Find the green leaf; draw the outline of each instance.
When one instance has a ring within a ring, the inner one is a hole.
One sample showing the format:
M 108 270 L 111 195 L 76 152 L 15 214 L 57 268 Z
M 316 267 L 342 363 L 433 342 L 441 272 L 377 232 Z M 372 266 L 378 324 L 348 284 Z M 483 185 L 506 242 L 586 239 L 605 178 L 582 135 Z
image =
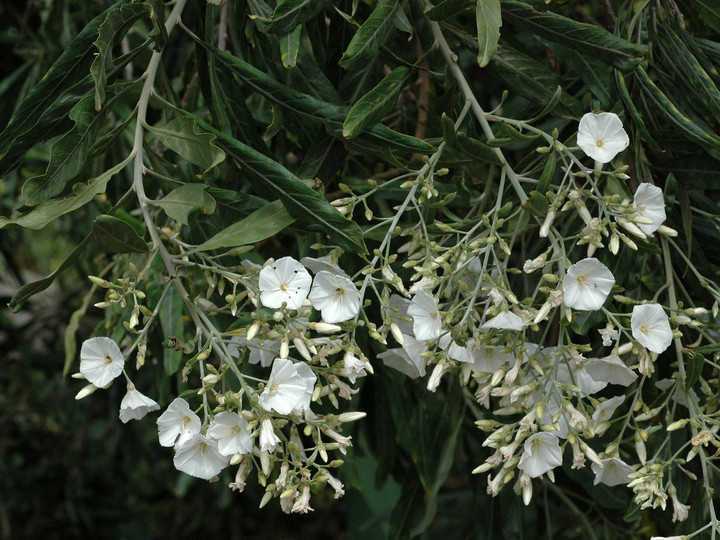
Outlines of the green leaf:
M 578 22 L 550 11 L 542 12 L 537 11 L 530 5 L 512 0 L 502 0 L 502 9 L 503 17 L 514 25 L 529 32 L 595 57 L 611 65 L 624 72 L 632 71 L 640 64 L 643 54 L 642 48 L 609 32 L 598 26 Z
M 361 66 L 369 63 L 378 51 L 392 25 L 395 10 L 398 6 L 398 0 L 381 0 L 368 18 L 358 30 L 351 40 L 339 63 L 345 69 L 352 71 Z
M 176 337 L 180 342 L 184 341 L 184 335 L 183 312 L 184 305 L 182 297 L 175 286 L 170 284 L 170 289 L 163 299 L 159 314 L 160 323 L 165 338 Z M 166 373 L 169 375 L 176 373 L 180 366 L 182 361 L 183 350 L 177 351 L 172 348 L 166 347 L 163 350 L 163 365 Z
M 326 200 L 280 164 L 226 134 L 220 132 L 199 118 L 186 111 L 178 110 L 182 114 L 193 119 L 199 128 L 217 137 L 217 143 L 246 171 L 252 174 L 261 181 L 268 190 L 282 200 L 290 215 L 313 230 L 321 232 L 342 248 L 355 253 L 366 253 L 361 229 L 357 224 L 343 216 Z
M 457 139 L 456 134 L 455 126 L 453 122 L 444 112 L 441 117 L 441 125 L 443 133 L 443 138 L 447 144 L 451 146 L 455 145 Z
M 403 9 L 397 9 L 394 13 L 393 23 L 396 28 L 401 31 L 410 34 L 410 39 L 413 35 L 414 31 L 413 27 Z
M 584 114 L 584 108 L 578 100 L 564 92 L 557 98 L 556 92 L 563 82 L 560 76 L 550 70 L 547 66 L 520 52 L 509 47 L 500 46 L 491 61 L 494 70 L 507 86 L 511 88 L 530 101 L 544 107 L 553 100 L 557 99 L 555 111 L 565 118 L 578 118 Z
M 266 29 L 271 33 L 285 34 L 296 28 L 296 26 L 312 18 L 320 12 L 329 2 L 329 0 L 280 0 L 277 5 L 271 19 L 260 19 L 268 22 Z
M 456 136 L 458 144 L 458 148 L 471 157 L 496 165 L 502 165 L 502 161 L 491 147 L 484 143 L 478 140 L 468 136 L 462 132 L 457 132 Z
M 595 311 L 580 311 L 573 319 L 571 326 L 572 330 L 576 333 L 583 336 L 587 335 L 588 331 L 594 327 L 604 322 L 604 318 L 603 313 L 599 310 Z
M 213 214 L 216 207 L 215 199 L 211 195 L 206 192 L 208 186 L 204 184 L 194 183 L 189 183 L 176 188 L 162 199 L 158 201 L 152 201 L 151 204 L 161 207 L 169 217 L 184 225 L 189 225 L 188 216 L 193 212 L 201 212 L 205 214 Z
M 476 0 L 445 0 L 428 10 L 425 14 L 430 20 L 439 22 L 447 19 L 467 9 Z
M 23 186 L 23 195 L 27 206 L 36 206 L 61 193 L 69 182 L 75 179 L 82 171 L 91 154 L 91 150 L 97 142 L 101 132 L 107 125 L 107 119 L 111 103 L 139 87 L 139 81 L 134 81 L 130 83 L 121 83 L 108 89 L 111 97 L 106 108 L 100 112 L 95 111 L 93 105 L 93 96 L 86 96 L 70 111 L 70 118 L 75 121 L 75 127 L 68 133 L 55 142 L 51 148 L 50 162 L 44 174 L 28 179 Z
M 633 120 L 634 125 L 638 128 L 643 139 L 652 149 L 658 152 L 662 152 L 663 151 L 651 135 L 645 124 L 643 117 L 640 113 L 632 100 L 623 76 L 619 71 L 615 71 L 615 78 L 620 95 L 626 110 Z
M 82 87 L 82 96 L 89 88 L 90 78 L 87 74 L 94 56 L 92 45 L 97 36 L 99 27 L 105 20 L 109 12 L 116 7 L 130 2 L 130 0 L 120 0 L 86 25 L 80 33 L 67 47 L 40 82 L 36 85 L 23 101 L 0 136 L 0 170 L 5 170 L 8 165 L 12 167 L 15 161 L 29 148 L 48 134 L 47 116 L 53 109 L 63 105 L 70 97 L 60 98 L 71 90 L 79 91 Z M 66 107 L 64 115 L 78 100 L 79 95 L 75 93 L 75 101 L 70 103 L 70 107 Z
M 705 361 L 704 356 L 696 351 L 688 353 L 688 360 L 686 366 L 686 374 L 685 387 L 688 392 L 699 379 L 702 373 Z
M 148 8 L 146 4 L 133 3 L 119 6 L 110 11 L 98 30 L 98 36 L 93 45 L 98 51 L 90 67 L 90 72 L 95 83 L 94 105 L 97 111 L 101 110 L 102 105 L 105 100 L 106 71 L 112 64 L 112 49 L 117 42 L 127 31 L 133 23 L 148 12 Z
M 147 245 L 143 239 L 136 233 L 132 226 L 121 219 L 113 216 L 105 215 L 99 215 L 93 222 L 93 231 L 97 239 L 102 245 L 104 250 L 114 253 L 144 253 L 148 251 Z
M 528 200 L 522 204 L 522 207 L 536 217 L 544 217 L 547 215 L 549 208 L 549 202 L 546 196 L 538 191 L 531 191 Z
M 281 200 L 276 200 L 255 211 L 245 218 L 223 230 L 196 248 L 196 251 L 205 251 L 222 248 L 228 248 L 251 245 L 277 234 L 294 222 L 295 218 L 291 217 Z
M 76 358 L 77 346 L 75 335 L 79 327 L 79 323 L 84 316 L 94 296 L 97 286 L 93 285 L 90 290 L 85 296 L 81 305 L 78 309 L 73 312 L 64 333 L 64 340 L 65 360 L 63 368 L 63 377 L 67 376 Z
M 692 251 L 693 236 L 692 227 L 692 216 L 690 200 L 688 192 L 684 184 L 678 182 L 677 187 L 677 195 L 680 206 L 682 224 L 686 239 L 688 248 L 688 257 L 691 257 Z
M 711 155 L 716 159 L 720 159 L 720 139 L 714 134 L 709 133 L 704 130 L 689 118 L 682 113 L 652 81 L 642 66 L 639 66 L 635 73 L 647 99 L 654 103 L 656 109 L 689 140 L 693 141 L 701 146 Z
M 612 67 L 601 61 L 573 48 L 557 43 L 552 43 L 551 48 L 568 68 L 584 82 L 594 97 L 598 99 L 603 110 L 610 110 L 618 98 Z
M 556 169 L 556 164 L 557 162 L 555 152 L 551 151 L 549 154 L 541 175 L 537 185 L 537 191 L 541 193 L 545 193 L 548 189 L 554 177 Z
M 500 0 L 477 0 L 476 9 L 477 38 L 479 46 L 479 51 L 477 59 L 478 64 L 481 68 L 486 66 L 497 51 L 497 46 L 500 35 L 500 28 L 502 24 L 501 7 Z
M 151 132 L 156 135 L 163 144 L 175 152 L 184 159 L 202 168 L 206 171 L 222 162 L 225 158 L 225 153 L 214 144 L 215 137 L 207 133 L 198 133 L 192 119 L 184 117 L 178 117 L 161 126 L 147 127 Z
M 108 181 L 128 164 L 135 157 L 133 152 L 126 159 L 87 183 L 74 185 L 74 192 L 72 196 L 62 199 L 48 202 L 19 217 L 13 218 L 0 217 L 0 229 L 11 226 L 16 226 L 28 229 L 38 230 L 57 218 L 80 208 L 88 203 L 97 195 L 104 192 Z
M 23 303 L 29 298 L 48 288 L 62 272 L 74 265 L 81 256 L 85 248 L 89 243 L 93 237 L 93 232 L 84 238 L 81 242 L 65 260 L 61 264 L 58 268 L 46 277 L 40 280 L 25 285 L 17 290 L 8 304 L 8 306 L 13 312 L 17 312 L 21 308 Z
M 717 0 L 691 0 L 700 15 L 703 22 L 717 32 L 720 33 L 720 6 Z
M 368 126 L 372 126 L 378 122 L 394 107 L 405 80 L 410 71 L 408 67 L 398 67 L 386 76 L 382 81 L 359 100 L 350 110 L 343 124 L 343 137 L 352 138 L 358 135 Z
M 285 68 L 292 68 L 296 66 L 302 28 L 302 25 L 297 25 L 294 30 L 283 36 L 279 40 L 281 55 L 281 60 Z
M 300 92 L 280 83 L 255 67 L 232 55 L 195 38 L 198 44 L 206 48 L 218 57 L 230 70 L 247 84 L 271 101 L 300 114 L 317 120 L 326 124 L 331 134 L 344 140 L 341 130 L 349 109 L 343 106 L 329 103 Z M 368 141 L 379 150 L 388 145 L 393 147 L 418 153 L 429 153 L 434 152 L 435 148 L 426 142 L 411 136 L 398 133 L 380 123 L 370 128 L 363 134 L 363 138 Z

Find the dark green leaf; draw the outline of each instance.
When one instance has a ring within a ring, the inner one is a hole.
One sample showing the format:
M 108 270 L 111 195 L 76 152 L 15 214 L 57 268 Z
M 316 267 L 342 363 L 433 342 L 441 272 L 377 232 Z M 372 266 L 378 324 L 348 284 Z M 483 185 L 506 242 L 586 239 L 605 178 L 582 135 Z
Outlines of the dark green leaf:
M 361 229 L 356 223 L 344 217 L 325 199 L 278 163 L 231 137 L 218 131 L 202 120 L 185 111 L 178 112 L 194 120 L 197 127 L 217 137 L 217 143 L 248 172 L 252 173 L 258 179 L 283 202 L 290 215 L 299 221 L 326 235 L 344 249 L 358 253 L 366 253 Z
M 413 27 L 403 9 L 397 9 L 394 13 L 393 23 L 396 28 L 401 31 L 410 34 L 411 38 L 414 32 Z
M 271 19 L 264 19 L 268 21 L 267 30 L 272 33 L 285 34 L 296 28 L 296 26 L 310 19 L 320 12 L 329 2 L 329 0 L 280 0 L 277 5 Z
M 693 352 L 689 352 L 687 356 L 688 359 L 686 363 L 686 374 L 685 387 L 688 392 L 699 379 L 702 373 L 705 361 L 705 357 L 696 350 Z
M 619 71 L 615 71 L 615 77 L 620 95 L 626 110 L 631 117 L 634 125 L 638 128 L 643 139 L 652 149 L 658 152 L 663 151 L 650 134 L 646 126 L 643 118 L 631 98 L 623 76 Z
M 367 64 L 377 53 L 381 44 L 385 41 L 386 36 L 392 25 L 395 10 L 398 6 L 398 0 L 381 0 L 370 15 L 353 37 L 339 62 L 342 67 L 351 71 L 362 65 Z
M 717 32 L 720 33 L 720 5 L 717 0 L 692 0 L 692 2 L 699 13 L 703 22 Z
M 170 289 L 163 299 L 159 313 L 159 317 L 162 330 L 166 338 L 174 337 L 181 343 L 184 339 L 183 310 L 184 306 L 182 298 L 175 286 L 171 284 Z M 165 371 L 168 375 L 175 374 L 181 365 L 183 352 L 182 350 L 177 351 L 172 348 L 166 347 L 163 350 L 163 363 Z
M 102 105 L 105 100 L 106 74 L 107 69 L 112 65 L 112 48 L 134 22 L 148 12 L 148 6 L 144 4 L 134 3 L 121 5 L 110 11 L 98 30 L 98 37 L 92 45 L 98 50 L 90 67 L 90 72 L 95 82 L 94 104 L 97 111 L 101 110 Z
M 198 133 L 192 119 L 184 117 L 179 117 L 161 126 L 149 127 L 147 128 L 158 137 L 163 144 L 188 161 L 206 170 L 210 169 L 222 162 L 225 158 L 224 152 L 214 144 L 214 137 L 207 133 Z
M 471 6 L 475 0 L 445 0 L 428 10 L 425 14 L 430 20 L 437 21 L 443 21 L 463 11 Z
M 441 117 L 441 125 L 443 133 L 443 137 L 447 144 L 451 146 L 455 145 L 456 139 L 456 132 L 454 123 L 444 112 Z
M 491 63 L 496 72 L 506 85 L 511 88 L 530 101 L 544 107 L 554 99 L 558 87 L 562 87 L 562 80 L 560 76 L 550 70 L 547 66 L 512 48 L 500 46 L 492 59 Z M 555 110 L 565 118 L 578 118 L 584 114 L 584 108 L 577 99 L 563 91 L 558 100 Z
M 121 170 L 133 159 L 134 155 L 132 154 L 123 161 L 87 183 L 75 185 L 73 196 L 62 199 L 48 202 L 23 215 L 13 218 L 0 217 L 0 229 L 10 226 L 16 226 L 28 229 L 38 230 L 59 217 L 75 210 L 90 202 L 95 196 L 105 191 L 108 181 Z
M 647 99 L 653 103 L 658 111 L 688 139 L 700 145 L 710 154 L 716 159 L 720 159 L 720 139 L 714 134 L 709 133 L 705 131 L 694 122 L 682 113 L 652 81 L 642 66 L 639 66 L 635 73 Z
M 250 245 L 275 235 L 293 223 L 296 219 L 291 217 L 280 200 L 276 200 L 255 211 L 241 221 L 237 222 L 223 230 L 196 248 L 198 252 L 222 248 L 229 248 Z
M 350 109 L 343 125 L 343 137 L 352 138 L 358 135 L 368 126 L 372 126 L 378 122 L 395 106 L 399 93 L 410 70 L 406 67 L 398 67 L 389 74 L 376 86 L 365 95 Z
M 484 143 L 478 140 L 468 136 L 462 132 L 457 132 L 456 137 L 457 135 L 458 148 L 462 150 L 465 153 L 474 158 L 496 165 L 502 165 L 502 161 L 491 147 Z
M 132 226 L 121 219 L 113 216 L 105 215 L 99 215 L 93 222 L 93 231 L 97 239 L 102 245 L 104 250 L 114 253 L 143 253 L 148 251 L 147 245 L 143 239 L 136 233 Z
M 4 170 L 10 160 L 11 164 L 30 147 L 36 143 L 35 136 L 40 140 L 48 134 L 47 113 L 62 104 L 61 96 L 74 88 L 76 92 L 80 89 L 91 88 L 85 84 L 75 86 L 87 79 L 90 83 L 90 77 L 86 74 L 94 57 L 92 45 L 97 36 L 99 27 L 105 20 L 109 12 L 116 7 L 127 3 L 131 0 L 121 0 L 91 21 L 69 45 L 43 78 L 23 101 L 5 129 L 0 135 L 0 169 Z M 73 101 L 66 111 L 77 102 Z M 34 138 L 27 137 L 32 131 Z
M 281 60 L 285 68 L 292 68 L 296 66 L 297 58 L 299 49 L 302 26 L 298 25 L 294 30 L 283 36 L 279 40 L 281 55 Z
M 535 216 L 542 218 L 547 215 L 549 208 L 549 202 L 546 196 L 538 191 L 531 191 L 528 200 L 522 204 L 523 208 Z
M 158 201 L 153 201 L 152 204 L 161 207 L 170 218 L 174 219 L 183 225 L 189 225 L 188 216 L 193 212 L 201 212 L 205 214 L 210 214 L 214 213 L 216 207 L 216 203 L 213 197 L 205 191 L 208 186 L 204 184 L 194 183 L 189 183 L 181 186 L 175 189 L 162 199 Z
M 502 24 L 501 9 L 500 0 L 477 0 L 476 9 L 477 38 L 479 46 L 479 51 L 477 59 L 478 64 L 481 68 L 486 66 L 497 51 L 497 46 L 500 35 L 500 28 Z
M 585 336 L 589 331 L 589 330 L 605 321 L 602 311 L 597 310 L 595 311 L 580 311 L 573 319 L 571 326 L 572 330 L 577 334 Z
M 537 186 L 537 191 L 541 193 L 545 193 L 548 189 L 554 177 L 556 169 L 556 156 L 554 151 L 551 151 L 548 156 L 546 163 L 544 167 Z
M 23 303 L 29 298 L 48 288 L 62 272 L 74 265 L 78 261 L 87 245 L 93 237 L 92 233 L 84 238 L 81 242 L 65 260 L 61 264 L 58 268 L 46 277 L 40 280 L 25 285 L 17 290 L 8 304 L 8 306 L 13 312 L 17 312 L 21 308 Z
M 612 67 L 601 61 L 573 48 L 565 46 L 559 43 L 552 43 L 551 48 L 573 73 L 579 77 L 587 86 L 590 91 L 599 102 L 602 110 L 610 110 L 618 98 Z
M 643 54 L 642 48 L 610 33 L 598 26 L 578 22 L 550 11 L 542 12 L 536 10 L 528 4 L 511 0 L 502 0 L 502 16 L 516 26 L 552 41 L 591 55 L 611 65 L 624 72 L 632 71 L 639 65 Z
M 36 206 L 59 194 L 65 189 L 66 185 L 77 177 L 83 169 L 90 155 L 92 149 L 97 142 L 102 129 L 106 127 L 107 121 L 107 114 L 112 103 L 117 99 L 122 97 L 139 86 L 139 81 L 128 83 L 121 83 L 108 89 L 111 97 L 106 108 L 99 112 L 95 111 L 93 105 L 93 96 L 86 96 L 70 111 L 70 118 L 75 121 L 74 129 L 58 140 L 51 148 L 51 157 L 45 174 L 28 179 L 23 187 L 23 195 L 27 206 Z
M 690 201 L 687 189 L 684 184 L 678 183 L 677 186 L 677 195 L 680 206 L 682 223 L 688 247 L 688 257 L 691 257 L 693 236 L 692 229 L 692 215 Z

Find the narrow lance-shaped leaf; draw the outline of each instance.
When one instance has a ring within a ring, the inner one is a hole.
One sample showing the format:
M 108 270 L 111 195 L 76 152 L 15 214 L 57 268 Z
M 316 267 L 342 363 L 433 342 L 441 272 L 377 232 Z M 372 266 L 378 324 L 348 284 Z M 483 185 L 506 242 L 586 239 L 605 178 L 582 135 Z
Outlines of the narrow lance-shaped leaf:
M 394 11 L 398 6 L 397 0 L 381 0 L 367 19 L 356 32 L 339 62 L 341 66 L 348 70 L 352 70 L 370 61 L 378 52 L 380 45 L 384 42 L 386 34 L 392 25 Z
M 472 5 L 473 0 L 445 0 L 428 10 L 425 14 L 429 19 L 438 22 L 445 20 L 459 13 L 468 8 Z
M 198 44 L 206 48 L 214 54 L 236 75 L 244 82 L 262 94 L 270 101 L 281 105 L 300 114 L 316 119 L 326 124 L 329 128 L 330 133 L 338 137 L 342 137 L 341 129 L 349 108 L 332 104 L 300 92 L 280 83 L 246 62 L 201 40 L 197 40 Z M 376 149 L 385 145 L 418 153 L 429 153 L 435 150 L 432 145 L 414 137 L 396 132 L 380 123 L 367 130 L 362 136 L 372 141 L 373 145 Z
M 107 215 L 99 215 L 93 222 L 93 231 L 98 241 L 102 244 L 104 249 L 113 253 L 144 253 L 148 251 L 147 245 L 143 239 L 138 235 L 131 225 L 119 218 Z
M 92 44 L 98 51 L 90 67 L 90 72 L 95 82 L 95 92 L 94 97 L 95 109 L 99 111 L 105 99 L 106 71 L 112 63 L 112 49 L 117 40 L 123 36 L 132 23 L 147 13 L 148 6 L 144 4 L 133 3 L 131 4 L 121 5 L 110 11 L 103 23 L 99 27 L 97 40 Z
M 254 244 L 277 234 L 294 222 L 295 218 L 291 217 L 280 200 L 276 200 L 255 211 L 245 218 L 223 230 L 196 248 L 196 251 L 205 251 L 222 248 L 229 248 Z
M 77 177 L 83 169 L 90 156 L 92 148 L 96 145 L 102 129 L 106 127 L 107 121 L 107 114 L 112 103 L 140 86 L 140 81 L 135 81 L 128 83 L 120 83 L 109 88 L 109 93 L 112 97 L 108 102 L 108 107 L 99 112 L 95 111 L 93 105 L 93 96 L 89 95 L 82 99 L 70 112 L 70 118 L 76 122 L 75 128 L 55 142 L 51 149 L 51 158 L 45 173 L 27 180 L 23 186 L 23 195 L 27 206 L 35 206 L 42 203 L 59 194 L 65 189 L 66 185 Z
M 329 2 L 329 0 L 280 0 L 277 5 L 271 19 L 260 19 L 267 22 L 267 32 L 280 34 L 290 32 L 298 25 L 312 18 L 320 12 Z
M 186 111 L 177 111 L 194 120 L 197 127 L 217 137 L 217 143 L 248 172 L 253 174 L 282 201 L 291 215 L 299 221 L 328 236 L 342 248 L 357 253 L 366 252 L 361 229 L 357 224 L 343 216 L 326 200 L 280 164 L 233 138 L 216 130 L 201 119 Z
M 477 0 L 476 9 L 477 36 L 479 47 L 479 51 L 477 59 L 479 67 L 485 67 L 496 52 L 502 24 L 500 0 Z
M 513 0 L 502 0 L 502 12 L 505 20 L 527 31 L 547 39 L 589 54 L 611 65 L 624 72 L 632 71 L 639 65 L 643 54 L 642 48 L 609 32 L 598 26 L 578 22 L 550 11 L 542 12 L 535 10 L 531 5 Z
M 184 225 L 188 225 L 188 220 L 189 214 L 196 210 L 206 214 L 210 214 L 214 213 L 216 206 L 216 202 L 214 198 L 206 192 L 208 186 L 204 184 L 194 183 L 189 183 L 181 186 L 175 189 L 162 199 L 158 201 L 151 201 L 151 204 L 161 207 L 169 217 Z
M 288 68 L 292 68 L 296 66 L 297 58 L 300 44 L 300 40 L 302 28 L 302 25 L 298 25 L 295 29 L 280 38 L 279 43 L 280 44 L 281 58 L 284 67 Z
M 343 137 L 352 138 L 359 134 L 368 126 L 372 126 L 381 120 L 394 106 L 404 82 L 410 70 L 406 67 L 398 67 L 385 77 L 382 81 L 363 97 L 351 108 L 343 125 Z
M 17 151 L 23 153 L 36 142 L 22 137 L 43 121 L 43 114 L 66 92 L 87 77 L 87 73 L 93 58 L 93 42 L 97 37 L 99 27 L 105 20 L 109 12 L 117 6 L 129 3 L 130 0 L 121 0 L 113 6 L 88 23 L 53 65 L 48 72 L 23 101 L 0 136 L 0 169 L 4 170 L 7 165 L 6 158 L 11 151 L 13 160 L 18 158 Z M 41 129 L 35 131 L 36 135 L 43 136 L 47 135 L 47 125 L 41 125 Z
M 77 185 L 72 196 L 43 204 L 23 215 L 15 218 L 8 218 L 0 216 L 0 229 L 11 226 L 16 226 L 28 229 L 38 230 L 57 218 L 80 208 L 90 202 L 97 194 L 105 192 L 108 181 L 128 164 L 135 157 L 133 152 L 126 159 L 87 183 Z
M 214 137 L 207 133 L 197 133 L 193 120 L 180 116 L 161 126 L 147 127 L 151 132 L 157 136 L 163 144 L 188 161 L 202 168 L 206 171 L 222 162 L 225 158 L 225 153 L 213 143 Z

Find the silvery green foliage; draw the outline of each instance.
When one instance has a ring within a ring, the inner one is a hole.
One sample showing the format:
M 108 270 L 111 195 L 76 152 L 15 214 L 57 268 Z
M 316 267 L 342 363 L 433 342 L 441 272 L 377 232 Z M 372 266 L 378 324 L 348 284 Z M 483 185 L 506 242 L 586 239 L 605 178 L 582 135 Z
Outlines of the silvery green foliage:
M 507 0 L 351 3 L 297 0 L 134 2 L 120 0 L 90 22 L 20 105 L 0 138 L 0 170 L 24 181 L 15 211 L 0 219 L 0 228 L 43 229 L 62 219 L 85 226 L 87 236 L 53 275 L 19 289 L 10 305 L 16 309 L 88 253 L 102 254 L 108 264 L 94 273 L 67 339 L 71 370 L 79 317 L 104 317 L 105 336 L 89 338 L 81 347 L 78 377 L 89 380 L 78 400 L 124 376 L 129 390 L 119 407 L 121 421 L 139 420 L 158 409 L 151 388 L 135 389 L 140 372 L 153 369 L 173 379 L 174 398 L 157 418 L 158 439 L 179 471 L 205 480 L 224 479 L 234 491 L 255 480 L 266 490 L 259 506 L 275 501 L 285 512 L 308 513 L 318 490 L 330 488 L 336 498 L 344 494 L 342 466 L 360 436 L 379 464 L 379 479 L 404 483 L 387 526 L 394 538 L 420 534 L 432 525 L 450 471 L 470 486 L 470 471 L 486 476 L 472 498 L 485 513 L 490 496 L 512 489 L 533 509 L 550 497 L 591 536 L 602 526 L 607 537 L 639 533 L 649 519 L 668 532 L 719 532 L 711 490 L 718 425 L 717 323 L 720 288 L 716 281 L 717 203 L 699 188 L 717 186 L 719 45 L 708 39 L 720 24 L 701 2 L 690 2 L 685 19 L 675 4 L 604 2 L 613 30 L 578 20 L 568 6 Z M 45 172 L 30 176 L 24 168 L 29 151 L 50 147 Z M 574 501 L 579 484 L 596 502 Z M 627 527 L 604 516 L 624 510 Z

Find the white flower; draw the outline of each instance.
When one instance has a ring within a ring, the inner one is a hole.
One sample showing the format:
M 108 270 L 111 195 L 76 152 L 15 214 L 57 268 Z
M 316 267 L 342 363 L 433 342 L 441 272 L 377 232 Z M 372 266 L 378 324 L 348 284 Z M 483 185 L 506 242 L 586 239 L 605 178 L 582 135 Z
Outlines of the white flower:
M 595 258 L 586 258 L 570 266 L 562 283 L 563 297 L 564 304 L 570 308 L 587 311 L 593 311 L 601 308 L 615 283 L 614 277 L 608 268 Z
M 483 329 L 497 329 L 514 330 L 519 331 L 523 329 L 526 325 L 522 318 L 512 312 L 503 310 L 498 315 L 487 321 L 480 327 Z
M 198 433 L 194 435 L 177 447 L 173 462 L 177 469 L 191 476 L 203 479 L 208 480 L 218 475 L 229 463 L 229 457 L 221 455 L 218 451 L 216 442 Z
M 664 223 L 666 217 L 665 204 L 661 188 L 648 183 L 641 183 L 635 193 L 633 206 L 636 210 L 636 215 L 651 219 L 654 224 L 649 224 L 635 223 L 647 236 L 653 233 Z
M 623 127 L 622 122 L 616 114 L 604 112 L 600 114 L 588 113 L 583 116 L 579 124 L 577 139 L 577 143 L 586 155 L 601 163 L 608 163 L 620 152 L 626 149 L 629 144 L 629 138 Z
M 481 372 L 491 373 L 495 372 L 503 366 L 514 362 L 514 357 L 512 352 L 504 352 L 504 347 L 494 346 L 479 346 L 474 344 L 470 349 L 473 355 L 474 361 L 472 369 L 473 373 L 483 373 Z
M 634 306 L 631 318 L 631 323 L 632 335 L 638 342 L 649 350 L 659 354 L 665 351 L 672 344 L 673 335 L 668 318 L 663 309 L 659 304 L 645 304 Z
M 199 433 L 202 425 L 199 417 L 191 410 L 187 401 L 181 398 L 176 398 L 168 407 L 164 413 L 159 417 L 157 421 L 160 444 L 165 447 L 171 447 L 176 444 L 180 444 L 194 435 Z
M 259 278 L 260 299 L 263 305 L 270 308 L 280 308 L 285 302 L 288 309 L 299 310 L 308 295 L 312 281 L 311 276 L 301 264 L 291 257 L 286 256 L 276 261 L 271 265 L 267 266 L 260 271 Z
M 295 407 L 295 411 L 310 411 L 310 405 L 317 377 L 311 367 L 305 363 L 299 363 L 294 365 L 298 373 L 304 382 L 305 388 L 305 392 L 300 400 Z
M 80 366 L 80 371 L 89 382 L 100 388 L 105 387 L 123 372 L 124 360 L 122 353 L 114 340 L 106 337 L 97 337 L 86 340 L 82 345 L 80 355 L 81 359 Z
M 524 450 L 517 468 L 522 470 L 532 478 L 536 478 L 556 467 L 562 465 L 562 453 L 559 443 L 558 437 L 550 433 L 540 432 L 528 438 L 524 444 Z
M 596 463 L 592 463 L 591 467 L 594 474 L 595 474 L 594 485 L 602 483 L 608 486 L 614 486 L 627 484 L 631 481 L 628 475 L 636 472 L 631 466 L 618 458 L 612 457 L 601 460 L 602 466 Z
M 121 403 L 119 414 L 120 420 L 125 423 L 132 419 L 139 420 L 145 416 L 148 412 L 161 409 L 159 404 L 135 389 L 134 385 L 128 383 L 127 392 Z
M 606 327 L 597 331 L 602 336 L 603 346 L 613 346 L 614 341 L 618 340 L 620 336 L 619 332 L 611 323 L 607 323 Z
M 344 374 L 353 385 L 355 383 L 357 378 L 366 376 L 367 374 L 365 370 L 365 363 L 347 351 L 343 358 Z
M 598 423 L 608 421 L 611 419 L 615 411 L 625 400 L 625 396 L 618 396 L 616 397 L 610 398 L 598 405 L 592 416 L 592 420 Z
M 600 391 L 607 386 L 607 382 L 599 381 L 592 378 L 586 371 L 584 365 L 579 366 L 574 360 L 570 359 L 561 361 L 558 367 L 557 379 L 561 384 L 574 385 L 580 389 L 582 395 L 591 395 Z
M 316 274 L 311 291 L 308 297 L 315 309 L 321 311 L 322 319 L 328 323 L 337 323 L 349 320 L 359 313 L 360 305 L 358 291 L 354 283 L 349 279 L 323 270 Z
M 377 358 L 383 360 L 384 364 L 403 373 L 411 378 L 415 378 L 424 376 L 426 372 L 426 360 L 419 355 L 428 350 L 425 341 L 417 340 L 408 334 L 403 334 L 403 346 L 400 348 L 393 348 L 377 355 Z
M 612 355 L 604 358 L 590 360 L 584 367 L 586 372 L 596 381 L 602 381 L 613 384 L 628 386 L 634 382 L 637 378 L 637 374 L 625 365 L 625 364 L 617 355 Z
M 300 260 L 301 264 L 314 273 L 318 273 L 321 271 L 326 271 L 342 277 L 349 278 L 346 272 L 332 262 L 332 258 L 329 256 L 324 256 L 319 258 L 305 257 Z
M 439 311 L 437 305 L 433 296 L 422 289 L 419 289 L 413 298 L 406 312 L 413 317 L 413 331 L 416 339 L 421 340 L 427 340 L 436 339 L 440 336 L 442 325 Z
M 210 425 L 207 432 L 207 436 L 217 441 L 218 452 L 222 455 L 227 456 L 231 456 L 237 453 L 246 454 L 252 452 L 253 446 L 253 441 L 251 437 L 251 431 L 247 429 L 248 423 L 242 416 L 234 412 L 226 411 L 216 415 Z
M 459 345 L 452 339 L 450 334 L 446 333 L 439 339 L 438 344 L 442 350 L 446 351 L 449 358 L 464 363 L 474 363 L 474 358 L 471 352 L 467 347 Z
M 259 364 L 263 367 L 270 367 L 275 357 L 278 356 L 280 349 L 280 342 L 255 337 L 249 341 L 243 336 L 234 336 L 231 340 L 230 345 L 228 348 L 231 356 L 238 357 L 243 353 L 246 347 L 249 351 L 249 355 L 248 360 L 250 364 Z
M 280 442 L 279 437 L 275 434 L 272 422 L 269 418 L 265 418 L 261 424 L 259 439 L 260 447 L 261 451 L 272 453 Z
M 307 364 L 294 364 L 290 359 L 276 358 L 273 363 L 271 374 L 266 386 L 259 398 L 259 405 L 267 411 L 275 410 L 279 414 L 283 415 L 290 414 L 297 406 L 309 407 L 308 393 L 311 398 L 316 377 Z M 300 370 L 302 365 L 311 371 L 307 373 L 305 369 Z

